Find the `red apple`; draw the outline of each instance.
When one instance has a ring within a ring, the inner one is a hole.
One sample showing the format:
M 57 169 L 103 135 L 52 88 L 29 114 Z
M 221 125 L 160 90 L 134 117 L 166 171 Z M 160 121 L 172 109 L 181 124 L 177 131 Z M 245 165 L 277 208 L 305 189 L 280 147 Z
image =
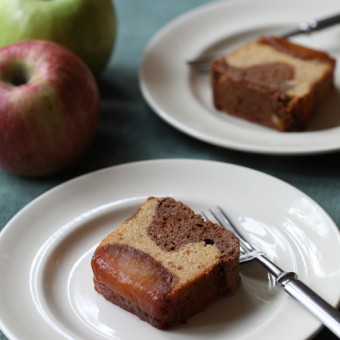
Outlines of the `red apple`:
M 34 176 L 43 176 L 52 175 L 70 165 L 78 159 L 88 147 L 96 132 L 99 115 L 99 95 L 95 80 L 90 70 L 74 53 L 58 44 L 45 41 L 32 40 L 9 45 L 0 49 L 0 166 L 7 170 L 21 175 Z

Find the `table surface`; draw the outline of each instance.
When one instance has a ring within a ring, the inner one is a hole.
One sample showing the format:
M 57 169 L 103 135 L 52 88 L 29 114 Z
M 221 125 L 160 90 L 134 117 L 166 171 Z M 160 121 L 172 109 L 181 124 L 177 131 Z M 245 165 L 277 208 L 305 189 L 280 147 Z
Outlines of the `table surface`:
M 138 70 L 146 43 L 162 26 L 183 12 L 210 1 L 204 0 L 190 0 L 182 1 L 164 0 L 160 1 L 150 0 L 128 1 L 116 0 L 118 20 L 118 39 L 109 66 L 98 81 L 101 97 L 101 116 L 97 136 L 86 154 L 74 167 L 56 176 L 48 178 L 27 178 L 14 175 L 0 169 L 0 230 L 21 209 L 39 195 L 61 183 L 78 176 L 95 170 L 128 162 L 142 160 L 172 158 L 208 159 L 236 164 L 259 170 L 272 175 L 296 187 L 311 197 L 329 214 L 336 224 L 340 226 L 340 153 L 308 156 L 285 156 L 259 155 L 225 149 L 204 143 L 185 135 L 168 125 L 155 114 L 142 97 L 138 80 Z M 331 339 L 336 338 L 327 330 L 323 329 L 314 339 Z M 0 331 L 0 340 L 7 339 Z

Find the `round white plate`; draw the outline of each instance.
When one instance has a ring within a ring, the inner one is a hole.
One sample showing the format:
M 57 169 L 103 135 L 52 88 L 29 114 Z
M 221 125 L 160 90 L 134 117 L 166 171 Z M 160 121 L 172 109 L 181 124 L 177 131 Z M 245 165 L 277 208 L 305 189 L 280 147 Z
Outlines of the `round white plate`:
M 160 331 L 107 301 L 94 290 L 90 260 L 97 244 L 138 208 L 148 196 L 172 196 L 186 203 L 198 212 L 219 205 L 225 208 L 255 244 L 265 250 L 270 258 L 286 269 L 295 270 L 302 280 L 334 306 L 340 301 L 340 273 L 339 269 L 340 247 L 339 231 L 327 214 L 313 201 L 301 192 L 285 183 L 268 175 L 242 167 L 217 162 L 193 160 L 162 160 L 133 163 L 109 168 L 74 179 L 49 191 L 35 200 L 21 211 L 9 222 L 0 235 L 0 327 L 10 339 L 107 339 L 136 340 L 143 334 L 143 339 L 153 340 L 172 339 L 304 339 L 319 329 L 321 324 L 280 288 L 274 286 L 264 270 L 256 262 L 241 266 L 242 285 L 234 296 L 222 299 L 190 319 L 186 324 L 169 331 Z
M 201 56 L 228 52 L 248 40 L 264 34 L 273 34 L 285 32 L 304 20 L 323 17 L 340 11 L 339 0 L 324 0 L 321 7 L 319 0 L 288 0 L 284 1 L 262 0 L 233 0 L 212 3 L 198 8 L 177 18 L 153 37 L 146 48 L 140 68 L 140 86 L 146 100 L 159 116 L 174 127 L 191 136 L 209 143 L 224 147 L 256 153 L 275 154 L 308 154 L 340 150 L 340 70 L 338 66 L 335 73 L 336 90 L 328 102 L 317 114 L 304 133 L 282 133 L 241 119 L 216 110 L 213 106 L 209 78 L 190 71 L 185 62 Z M 307 37 L 303 36 L 294 38 L 296 42 L 327 51 L 340 61 L 340 47 L 339 43 L 340 25 L 333 27 Z

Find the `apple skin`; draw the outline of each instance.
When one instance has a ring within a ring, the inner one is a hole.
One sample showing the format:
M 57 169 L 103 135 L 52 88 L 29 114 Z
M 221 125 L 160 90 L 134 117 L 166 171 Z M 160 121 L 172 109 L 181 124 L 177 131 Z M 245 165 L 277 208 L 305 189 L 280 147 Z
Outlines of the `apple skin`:
M 85 152 L 95 135 L 97 128 L 99 116 L 99 94 L 96 82 L 92 73 L 83 61 L 71 51 L 58 44 L 46 41 L 26 41 L 13 44 L 0 49 L 0 167 L 17 174 L 28 176 L 47 176 L 55 174 L 72 164 Z
M 97 77 L 104 69 L 108 62 L 112 53 L 116 37 L 116 19 L 115 8 L 111 0 L 0 0 L 0 48 L 13 43 L 26 40 L 47 40 L 56 42 L 68 48 L 78 55 L 89 67 Z

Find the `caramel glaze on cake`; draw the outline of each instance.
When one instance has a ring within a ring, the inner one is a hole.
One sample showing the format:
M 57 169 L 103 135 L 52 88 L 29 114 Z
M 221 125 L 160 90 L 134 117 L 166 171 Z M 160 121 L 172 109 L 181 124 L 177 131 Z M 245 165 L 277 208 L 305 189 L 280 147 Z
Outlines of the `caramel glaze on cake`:
M 100 243 L 93 256 L 92 261 L 95 289 L 108 300 L 130 312 L 136 315 L 141 319 L 160 329 L 166 329 L 181 323 L 194 314 L 204 309 L 215 300 L 225 295 L 236 292 L 239 282 L 239 240 L 230 232 L 216 224 L 206 221 L 184 204 L 169 197 L 161 198 L 150 197 L 139 209 L 136 213 L 123 223 Z
M 321 106 L 331 92 L 334 86 L 333 82 L 335 65 L 335 60 L 326 53 L 295 44 L 281 38 L 273 37 L 262 37 L 248 43 L 225 57 L 214 59 L 211 64 L 211 75 L 214 105 L 218 109 L 253 122 L 283 131 L 303 131 L 317 109 Z

